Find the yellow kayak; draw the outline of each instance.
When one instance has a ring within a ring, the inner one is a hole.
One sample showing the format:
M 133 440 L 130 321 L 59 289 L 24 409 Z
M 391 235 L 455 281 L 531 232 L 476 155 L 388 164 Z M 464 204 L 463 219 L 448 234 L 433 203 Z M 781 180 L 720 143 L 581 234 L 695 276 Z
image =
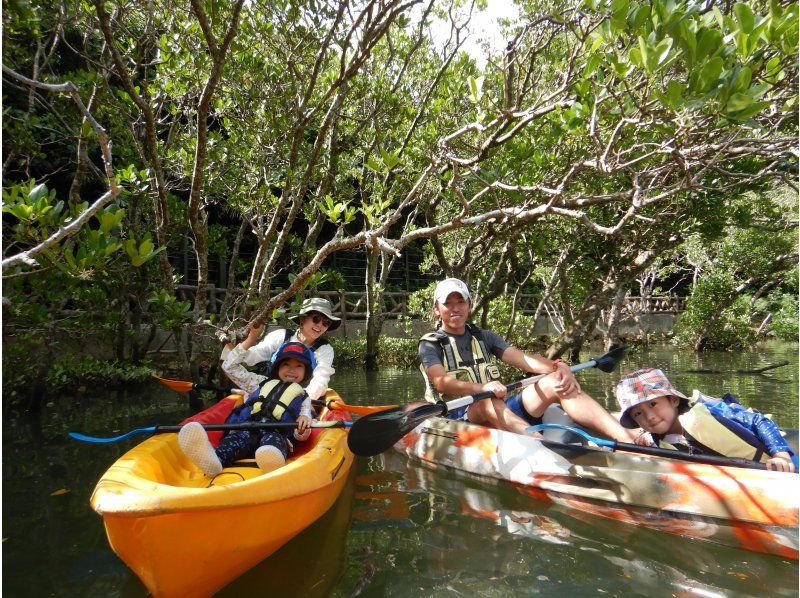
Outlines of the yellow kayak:
M 180 451 L 175 433 L 153 436 L 132 449 L 115 462 L 100 479 L 91 498 L 91 506 L 102 516 L 111 547 L 138 576 L 154 596 L 209 596 L 275 551 L 326 512 L 341 493 L 354 457 L 347 447 L 346 429 L 338 428 L 314 429 L 302 452 L 293 452 L 286 465 L 265 475 L 251 461 L 227 468 L 211 481 Z M 322 420 L 349 418 L 344 411 L 329 411 L 322 414 Z M 339 399 L 335 392 L 329 391 L 325 399 Z M 225 401 L 242 400 L 234 394 Z

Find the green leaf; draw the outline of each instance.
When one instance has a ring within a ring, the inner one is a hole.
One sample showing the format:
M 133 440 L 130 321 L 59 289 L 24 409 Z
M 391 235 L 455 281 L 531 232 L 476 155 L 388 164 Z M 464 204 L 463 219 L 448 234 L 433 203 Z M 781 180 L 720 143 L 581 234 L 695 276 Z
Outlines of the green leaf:
M 76 270 L 78 269 L 72 252 L 70 248 L 65 248 L 63 253 L 64 257 L 71 268 Z
M 739 71 L 736 76 L 734 80 L 733 89 L 740 91 L 744 91 L 749 88 L 752 77 L 752 72 L 750 68 L 744 65 Z
M 742 31 L 749 34 L 753 31 L 755 24 L 755 16 L 751 8 L 746 3 L 737 3 L 734 7 L 733 11 L 740 29 Z
M 30 203 L 34 203 L 39 200 L 48 196 L 48 190 L 45 184 L 38 184 L 30 190 L 28 195 L 28 199 Z
M 388 152 L 381 148 L 380 150 L 382 159 L 388 170 L 390 170 L 396 166 L 400 162 L 400 158 L 398 157 L 396 152 Z
M 124 248 L 128 256 L 132 259 L 138 256 L 137 245 L 135 239 L 127 239 L 124 244 Z
M 641 63 L 644 68 L 649 70 L 650 59 L 649 56 L 649 47 L 647 42 L 642 36 L 638 36 L 638 47 Z
M 633 7 L 627 18 L 628 23 L 636 30 L 640 29 L 646 22 L 650 14 L 650 7 L 646 5 L 638 5 Z
M 696 61 L 703 61 L 708 56 L 720 47 L 722 40 L 722 35 L 718 30 L 706 28 L 702 29 L 697 38 L 696 51 Z
M 748 105 L 748 107 L 738 111 L 729 111 L 728 116 L 733 119 L 739 121 L 745 121 L 764 109 L 772 105 L 772 102 L 766 101 L 762 102 L 753 102 Z M 728 106 L 729 109 L 731 104 L 729 100 Z
M 656 62 L 659 67 L 664 64 L 668 57 L 672 46 L 672 38 L 664 38 L 655 48 Z
M 629 52 L 628 56 L 631 63 L 640 68 L 644 67 L 641 53 L 638 48 L 632 48 Z
M 378 173 L 382 173 L 386 170 L 385 166 L 374 157 L 371 156 L 366 162 L 366 166 L 372 170 Z
M 482 91 L 482 87 L 484 79 L 484 76 L 474 77 L 470 76 L 468 79 L 470 90 L 470 101 L 475 104 L 479 103 L 483 96 Z
M 725 26 L 725 18 L 723 14 L 720 9 L 716 5 L 712 9 L 713 14 L 717 22 L 719 28 L 724 30 Z
M 724 64 L 723 60 L 719 56 L 715 56 L 704 65 L 700 71 L 699 76 L 699 80 L 702 90 L 707 90 L 718 80 L 723 68 Z
M 669 107 L 675 108 L 684 91 L 686 86 L 678 81 L 674 80 L 670 80 L 667 85 L 664 93 L 664 97 Z

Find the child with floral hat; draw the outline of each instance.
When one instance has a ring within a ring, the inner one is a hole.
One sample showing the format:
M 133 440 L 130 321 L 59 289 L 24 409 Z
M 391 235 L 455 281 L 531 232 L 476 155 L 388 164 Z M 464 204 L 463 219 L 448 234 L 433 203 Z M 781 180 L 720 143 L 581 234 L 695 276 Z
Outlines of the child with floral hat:
M 622 378 L 616 388 L 616 398 L 622 410 L 620 424 L 627 428 L 640 427 L 651 435 L 657 445 L 693 453 L 743 458 L 764 462 L 768 469 L 789 472 L 797 470 L 797 457 L 782 436 L 775 423 L 761 414 L 745 408 L 729 395 L 720 400 L 698 401 L 694 404 L 671 384 L 662 370 L 650 368 L 630 373 Z

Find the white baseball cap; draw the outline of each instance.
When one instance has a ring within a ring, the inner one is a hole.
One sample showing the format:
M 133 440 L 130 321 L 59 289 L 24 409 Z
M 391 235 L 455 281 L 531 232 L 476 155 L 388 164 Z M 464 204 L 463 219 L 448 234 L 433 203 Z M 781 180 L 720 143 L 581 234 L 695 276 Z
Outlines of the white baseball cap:
M 468 288 L 464 282 L 456 278 L 448 278 L 441 281 L 436 285 L 434 293 L 434 301 L 444 305 L 449 295 L 454 292 L 461 294 L 464 299 L 469 302 L 470 300 L 470 294 Z

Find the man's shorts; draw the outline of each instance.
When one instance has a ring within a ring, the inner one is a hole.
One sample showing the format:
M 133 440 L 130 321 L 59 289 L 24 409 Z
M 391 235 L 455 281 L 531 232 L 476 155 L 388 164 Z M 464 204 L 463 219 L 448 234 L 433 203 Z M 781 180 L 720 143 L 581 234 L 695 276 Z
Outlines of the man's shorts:
M 516 415 L 523 419 L 531 425 L 537 425 L 542 423 L 542 417 L 534 417 L 526 412 L 522 403 L 522 392 L 517 392 L 507 397 L 505 401 L 508 408 Z M 464 421 L 469 421 L 467 415 L 468 405 L 450 411 L 444 416 L 449 419 Z
M 467 412 L 469 405 L 461 407 L 452 410 L 447 412 L 444 417 L 448 419 L 456 420 L 461 421 L 469 421 L 467 416 Z
M 512 396 L 507 397 L 505 401 L 507 406 L 513 413 L 529 423 L 531 425 L 537 425 L 542 423 L 542 417 L 535 417 L 529 414 L 524 408 L 522 401 L 522 391 L 510 395 Z

